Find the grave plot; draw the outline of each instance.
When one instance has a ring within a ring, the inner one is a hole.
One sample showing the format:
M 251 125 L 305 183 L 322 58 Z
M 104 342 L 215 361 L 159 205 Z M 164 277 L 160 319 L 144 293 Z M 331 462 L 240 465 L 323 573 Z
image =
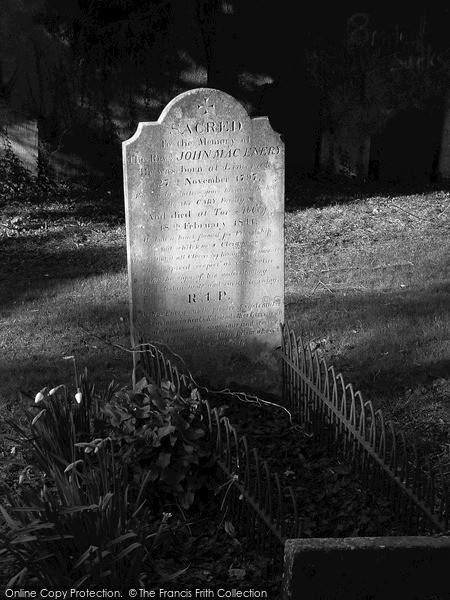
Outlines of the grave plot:
M 292 570 L 300 564 L 289 538 L 362 536 L 376 546 L 379 535 L 395 535 L 400 539 L 433 532 L 444 533 L 448 527 L 448 501 L 439 478 L 412 461 L 402 437 L 360 396 L 284 325 L 281 339 L 278 327 L 283 322 L 284 284 L 283 200 L 284 163 L 282 142 L 265 118 L 251 119 L 236 100 L 218 91 L 201 89 L 181 94 L 167 106 L 157 123 L 141 123 L 135 135 L 123 145 L 131 323 L 136 362 L 157 381 L 169 378 L 178 386 L 180 371 L 204 393 L 227 386 L 249 393 L 276 392 L 292 415 L 292 427 L 316 437 L 325 461 L 299 455 L 317 450 L 305 442 L 298 449 L 297 471 L 323 466 L 334 475 L 325 482 L 323 492 L 328 501 L 343 480 L 351 480 L 351 494 L 344 498 L 346 507 L 356 507 L 353 496 L 366 489 L 376 500 L 384 494 L 391 513 L 388 519 L 374 525 L 381 505 L 359 506 L 355 528 L 339 529 L 340 494 L 325 523 L 313 523 L 323 517 L 319 506 L 314 514 L 303 506 L 308 500 L 307 476 L 289 482 L 291 460 L 281 476 L 274 465 L 262 455 L 271 448 L 270 433 L 261 441 L 253 433 L 258 420 L 250 417 L 250 425 L 242 426 L 244 410 L 239 413 L 236 427 L 209 407 L 205 411 L 228 496 L 229 514 L 249 539 L 255 533 L 258 549 L 276 553 L 278 566 L 285 546 L 285 594 L 302 592 Z M 262 445 L 260 461 L 241 436 L 247 427 L 252 442 Z M 231 401 L 249 401 L 244 392 Z
M 275 413 L 270 426 L 262 431 L 258 416 L 261 410 L 251 406 L 258 400 L 242 393 L 228 400 L 233 404 L 232 417 L 236 427 L 206 402 L 209 425 L 226 491 L 227 515 L 236 529 L 238 538 L 257 547 L 263 555 L 272 557 L 272 569 L 279 570 L 284 546 L 284 599 L 296 598 L 303 594 L 311 598 L 365 598 L 444 599 L 446 595 L 445 577 L 450 540 L 448 536 L 416 536 L 417 532 L 444 533 L 448 527 L 448 497 L 430 472 L 418 472 L 403 448 L 397 455 L 393 429 L 387 437 L 382 414 L 378 412 L 374 422 L 357 411 L 355 401 L 359 396 L 331 368 L 332 384 L 324 372 L 320 375 L 317 370 L 323 364 L 310 352 L 305 354 L 301 341 L 294 342 L 293 332 L 285 326 L 283 330 L 285 362 L 293 368 L 284 371 L 285 397 L 293 417 L 287 432 L 281 430 Z M 177 386 L 189 383 L 156 348 L 148 348 L 146 369 L 157 381 L 168 378 Z M 318 496 L 310 477 L 322 477 L 321 469 L 325 471 L 322 494 Z M 287 438 L 289 450 L 283 458 L 278 449 Z M 261 452 L 249 447 L 255 442 Z M 221 395 L 219 405 L 227 398 Z M 342 395 L 348 389 L 351 396 Z M 249 441 L 241 436 L 247 433 Z

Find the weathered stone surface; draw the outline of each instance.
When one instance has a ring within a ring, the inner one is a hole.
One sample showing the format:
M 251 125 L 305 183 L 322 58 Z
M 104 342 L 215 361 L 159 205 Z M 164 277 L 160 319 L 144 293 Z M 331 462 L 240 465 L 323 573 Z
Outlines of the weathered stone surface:
M 406 536 L 408 537 L 383 537 L 320 539 L 292 539 L 286 541 L 283 589 L 283 598 L 287 600 L 300 598 L 323 600 L 443 600 L 449 596 L 448 571 L 450 555 L 450 537 Z
M 24 167 L 28 169 L 33 175 L 37 175 L 38 163 L 38 132 L 37 121 L 28 117 L 21 113 L 12 109 L 6 105 L 0 105 L 0 153 L 4 153 L 5 149 L 5 142 L 9 142 L 11 148 L 14 153 L 21 161 Z
M 280 380 L 275 348 L 280 344 L 279 325 L 284 315 L 284 147 L 279 135 L 272 130 L 266 117 L 250 119 L 244 108 L 231 96 L 213 89 L 198 89 L 183 93 L 168 104 L 157 123 L 140 123 L 135 135 L 123 144 L 124 174 L 132 332 L 132 342 L 163 342 L 182 357 L 195 377 L 213 386 L 236 384 L 257 390 L 276 391 Z

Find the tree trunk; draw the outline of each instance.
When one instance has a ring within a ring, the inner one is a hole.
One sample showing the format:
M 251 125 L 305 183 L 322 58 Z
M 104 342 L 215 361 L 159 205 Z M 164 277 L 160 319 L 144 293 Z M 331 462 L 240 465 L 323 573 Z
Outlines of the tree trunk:
M 235 14 L 236 9 L 231 3 L 220 0 L 196 0 L 197 16 L 201 30 L 205 48 L 207 72 L 207 83 L 208 87 L 219 89 L 234 95 L 238 94 L 239 52 L 237 41 L 235 22 L 237 18 Z

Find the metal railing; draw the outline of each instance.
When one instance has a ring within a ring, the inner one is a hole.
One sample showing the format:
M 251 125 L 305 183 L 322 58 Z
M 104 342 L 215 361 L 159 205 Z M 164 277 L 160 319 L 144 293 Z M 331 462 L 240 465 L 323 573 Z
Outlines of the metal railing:
M 429 460 L 422 460 L 413 446 L 408 446 L 404 434 L 396 429 L 392 421 L 386 422 L 381 410 L 375 410 L 371 402 L 363 400 L 361 393 L 345 382 L 342 375 L 327 365 L 325 359 L 307 345 L 285 324 L 281 326 L 282 332 L 281 360 L 282 366 L 284 401 L 294 420 L 313 431 L 317 439 L 331 456 L 336 456 L 351 466 L 365 487 L 383 495 L 389 500 L 402 529 L 410 535 L 447 532 L 449 525 L 450 502 L 447 482 L 441 470 L 431 465 Z M 221 485 L 226 490 L 228 513 L 242 535 L 250 535 L 259 550 L 270 550 L 276 562 L 281 561 L 284 540 L 301 536 L 301 525 L 296 501 L 292 488 L 282 488 L 277 474 L 271 472 L 266 462 L 261 460 L 256 449 L 249 449 L 246 438 L 239 436 L 226 417 L 220 417 L 216 408 L 212 409 L 206 395 L 213 401 L 213 395 L 208 391 L 201 403 L 215 449 Z M 190 391 L 195 384 L 154 345 L 146 344 L 138 354 L 136 369 L 149 376 L 159 385 L 163 379 L 171 381 L 179 392 Z
M 220 470 L 219 479 L 223 482 L 221 488 L 225 487 L 224 497 L 227 501 L 227 511 L 240 534 L 254 545 L 258 549 L 271 557 L 272 567 L 282 568 L 284 545 L 286 539 L 299 536 L 300 530 L 296 500 L 291 486 L 282 490 L 278 474 L 271 472 L 266 461 L 261 461 L 256 448 L 249 449 L 246 437 L 237 435 L 236 430 L 226 417 L 220 417 L 217 408 L 211 409 L 208 401 L 205 401 L 211 437 L 215 442 L 215 452 Z
M 299 537 L 301 525 L 295 497 L 292 487 L 282 488 L 278 474 L 271 472 L 266 461 L 261 460 L 256 448 L 249 448 L 246 436 L 239 436 L 227 417 L 220 416 L 217 407 L 212 408 L 208 399 L 199 397 L 204 416 L 207 420 L 208 428 L 213 445 L 218 467 L 218 478 L 223 495 L 226 500 L 226 512 L 241 536 L 248 539 L 255 548 L 271 557 L 270 568 L 282 570 L 285 539 Z M 139 375 L 151 377 L 158 385 L 165 379 L 173 383 L 179 393 L 189 393 L 194 383 L 184 374 L 180 374 L 178 368 L 158 348 L 151 344 L 146 344 L 141 346 L 135 369 Z
M 312 429 L 319 440 L 332 455 L 336 455 L 352 465 L 363 484 L 388 498 L 391 502 L 398 518 L 410 535 L 444 532 L 448 531 L 450 506 L 448 484 L 440 467 L 432 467 L 429 460 L 421 460 L 415 448 L 407 445 L 403 432 L 397 430 L 392 421 L 386 422 L 381 410 L 375 410 L 371 401 L 364 401 L 360 392 L 355 392 L 351 384 L 345 384 L 342 374 L 336 373 L 316 351 L 312 351 L 285 323 L 282 327 L 282 343 L 281 354 L 283 369 L 283 388 L 285 401 L 298 422 Z

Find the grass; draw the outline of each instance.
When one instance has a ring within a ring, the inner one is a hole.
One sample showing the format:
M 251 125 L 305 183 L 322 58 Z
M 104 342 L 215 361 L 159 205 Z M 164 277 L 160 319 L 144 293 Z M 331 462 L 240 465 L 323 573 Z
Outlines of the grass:
M 19 389 L 32 394 L 38 388 L 66 379 L 72 368 L 71 363 L 63 360 L 63 356 L 74 355 L 80 370 L 88 365 L 90 372 L 104 382 L 117 378 L 130 378 L 131 357 L 114 347 L 105 345 L 92 335 L 88 335 L 83 328 L 105 336 L 114 343 L 129 345 L 129 336 L 126 266 L 125 231 L 118 207 L 109 206 L 111 212 L 120 215 L 113 220 L 109 214 L 96 215 L 93 207 L 82 200 L 77 204 L 49 203 L 45 206 L 9 206 L 3 211 L 2 278 L 3 284 L 0 291 L 0 342 L 2 382 L 0 395 L 3 402 L 14 403 L 14 397 Z M 11 224 L 12 215 L 21 219 Z
M 448 313 L 450 291 L 449 280 L 449 239 L 450 193 L 443 189 L 412 193 L 363 193 L 353 190 L 341 192 L 317 186 L 290 185 L 286 198 L 286 317 L 297 332 L 321 350 L 355 387 L 403 425 L 412 439 L 447 457 L 450 453 L 450 401 Z M 75 355 L 79 372 L 87 365 L 91 378 L 101 383 L 130 381 L 132 355 L 117 346 L 129 346 L 129 326 L 125 231 L 122 195 L 91 193 L 63 196 L 50 194 L 46 203 L 7 203 L 0 210 L 0 411 L 17 407 L 19 389 L 32 396 L 43 387 L 73 381 L 72 363 L 63 357 Z
M 341 198 L 322 192 L 314 206 L 299 211 L 291 200 L 286 218 L 286 317 L 306 341 L 311 341 L 344 375 L 347 382 L 351 382 L 388 415 L 399 421 L 411 438 L 423 445 L 435 445 L 437 453 L 449 454 L 450 392 L 449 366 L 450 248 L 449 228 L 450 194 L 445 189 L 417 194 L 370 195 L 362 198 Z

